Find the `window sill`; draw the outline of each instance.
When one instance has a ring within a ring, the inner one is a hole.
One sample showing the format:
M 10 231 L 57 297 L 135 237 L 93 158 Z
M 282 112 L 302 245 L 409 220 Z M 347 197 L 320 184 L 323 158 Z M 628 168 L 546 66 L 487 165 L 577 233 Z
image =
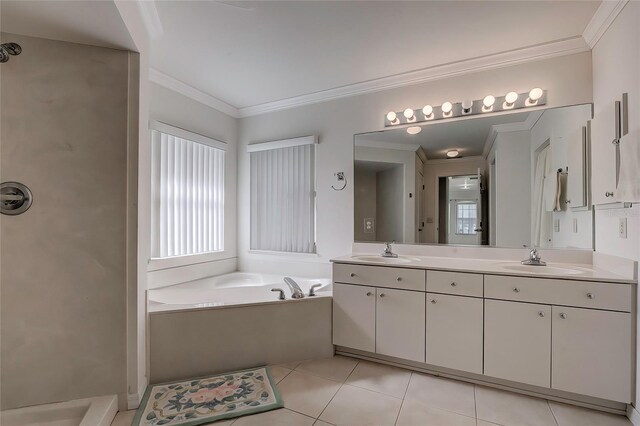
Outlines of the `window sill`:
M 318 253 L 309 253 L 287 252 L 272 251 L 262 250 L 249 250 L 248 252 L 249 254 L 266 255 L 276 256 L 283 257 L 309 258 L 317 258 L 319 257 Z
M 157 258 L 153 258 L 148 261 L 147 272 L 186 266 L 228 259 L 234 257 L 228 251 L 218 251 L 216 252 L 204 253 L 200 254 L 180 256 L 159 259 Z

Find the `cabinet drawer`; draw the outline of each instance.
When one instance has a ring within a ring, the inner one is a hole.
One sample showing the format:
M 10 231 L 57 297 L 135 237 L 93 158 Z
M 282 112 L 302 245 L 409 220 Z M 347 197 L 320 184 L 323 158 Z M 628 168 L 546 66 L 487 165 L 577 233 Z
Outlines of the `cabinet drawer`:
M 425 291 L 425 270 L 401 268 L 343 264 L 334 263 L 333 270 L 333 281 L 336 282 L 363 285 L 370 285 L 401 289 L 421 291 Z
M 551 279 L 485 275 L 484 280 L 485 294 L 486 298 L 511 300 L 527 302 L 562 305 L 630 312 L 632 300 L 632 286 L 625 284 L 619 284 Z
M 426 286 L 428 292 L 445 293 L 450 294 L 483 297 L 483 274 L 464 273 L 437 271 L 427 271 Z

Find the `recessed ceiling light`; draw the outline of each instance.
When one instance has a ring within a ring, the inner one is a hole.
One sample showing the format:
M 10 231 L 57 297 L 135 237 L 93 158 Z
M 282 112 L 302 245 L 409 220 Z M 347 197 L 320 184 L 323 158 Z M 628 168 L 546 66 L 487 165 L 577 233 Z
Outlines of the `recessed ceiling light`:
M 422 129 L 418 126 L 407 127 L 407 133 L 413 135 L 420 133 Z
M 458 156 L 459 155 L 459 151 L 454 149 L 452 150 L 447 151 L 446 155 L 450 158 L 454 158 Z

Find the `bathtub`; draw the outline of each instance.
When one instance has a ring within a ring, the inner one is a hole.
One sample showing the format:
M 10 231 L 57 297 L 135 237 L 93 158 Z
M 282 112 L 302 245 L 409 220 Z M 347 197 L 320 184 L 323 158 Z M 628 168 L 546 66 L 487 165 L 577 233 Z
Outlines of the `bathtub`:
M 284 290 L 287 299 L 291 299 L 291 291 L 283 281 L 284 276 L 279 275 L 236 272 L 225 275 L 197 280 L 148 291 L 149 312 L 157 312 L 175 310 L 221 307 L 276 302 L 283 302 L 278 299 L 279 293 L 270 290 L 277 288 Z M 315 279 L 292 277 L 299 285 L 307 296 L 312 285 L 321 284 L 321 288 L 316 288 L 317 297 L 331 296 L 331 279 Z
M 265 365 L 281 364 L 302 359 L 319 358 L 332 356 L 334 352 L 332 341 L 332 295 L 330 279 L 294 278 L 307 296 L 312 284 L 322 283 L 322 288 L 316 289 L 317 296 L 291 300 L 291 292 L 283 281 L 284 276 L 238 272 L 216 277 L 203 279 L 156 289 L 148 290 L 149 334 L 149 355 L 150 383 L 157 383 L 221 373 Z M 287 300 L 278 300 L 279 293 L 270 291 L 274 288 L 282 288 Z
M 0 412 L 0 425 L 5 426 L 109 426 L 117 413 L 117 396 L 98 397 L 68 401 L 66 402 L 47 404 L 3 411 Z

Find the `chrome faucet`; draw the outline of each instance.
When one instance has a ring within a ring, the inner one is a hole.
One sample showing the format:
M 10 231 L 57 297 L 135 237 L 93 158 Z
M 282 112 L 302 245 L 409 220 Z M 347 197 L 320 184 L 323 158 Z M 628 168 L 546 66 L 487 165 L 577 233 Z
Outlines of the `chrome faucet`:
M 541 257 L 536 248 L 535 248 L 530 251 L 530 255 L 529 259 L 528 259 L 521 261 L 521 264 L 525 265 L 536 266 L 546 266 L 546 262 L 541 261 Z
M 393 242 L 385 242 L 385 248 L 382 254 L 380 255 L 383 257 L 392 258 L 396 258 L 399 256 L 398 255 L 393 253 L 392 250 L 391 244 L 395 242 L 396 241 L 391 241 Z
M 292 293 L 292 297 L 293 299 L 297 299 L 304 298 L 304 294 L 300 287 L 299 286 L 292 278 L 288 277 L 284 277 L 284 281 L 290 289 Z

